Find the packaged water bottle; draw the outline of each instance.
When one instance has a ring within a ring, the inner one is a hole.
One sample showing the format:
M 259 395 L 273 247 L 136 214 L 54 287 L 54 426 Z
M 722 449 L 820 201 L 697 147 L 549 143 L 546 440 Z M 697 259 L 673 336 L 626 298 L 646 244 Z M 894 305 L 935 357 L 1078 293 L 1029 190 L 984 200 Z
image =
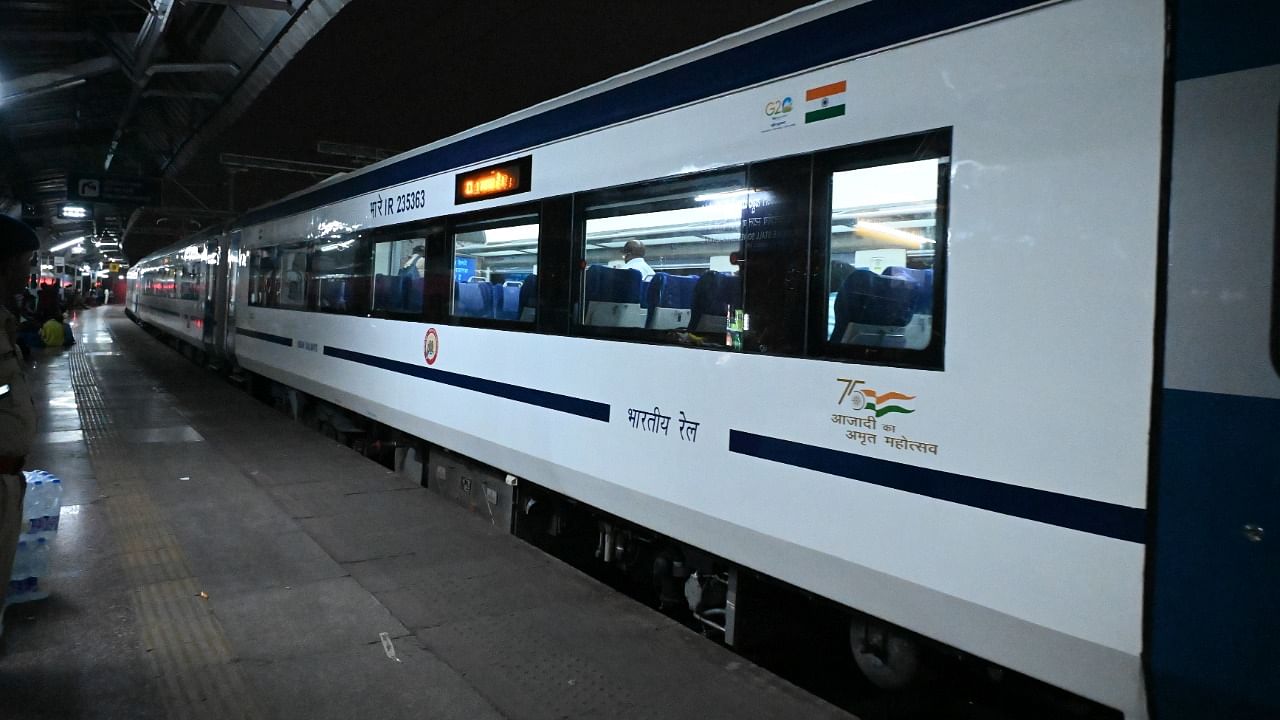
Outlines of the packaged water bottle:
M 23 533 L 35 533 L 40 532 L 40 528 L 43 524 L 42 506 L 44 493 L 44 483 L 35 472 L 27 476 L 27 485 L 23 505 Z
M 25 579 L 28 575 L 27 571 L 31 559 L 28 540 L 20 540 L 17 544 L 13 566 L 10 579 Z
M 55 513 L 60 510 L 64 486 L 59 478 L 55 476 L 51 476 L 49 493 L 52 500 L 52 506 Z
M 34 546 L 30 546 L 30 561 L 27 569 L 28 575 L 36 580 L 34 584 L 38 584 L 40 578 L 47 577 L 51 551 L 51 547 L 46 537 L 38 537 L 35 542 Z
M 43 502 L 44 492 L 44 481 L 34 474 L 28 478 L 26 492 L 23 505 L 24 518 L 29 519 L 43 516 L 39 511 Z
M 64 488 L 59 478 L 51 476 L 47 491 L 49 499 L 49 505 L 44 530 L 47 532 L 56 532 L 58 527 L 62 499 L 62 495 Z
M 31 554 L 28 541 L 20 540 L 17 545 L 12 573 L 8 581 L 9 585 L 6 599 L 6 603 L 22 602 L 33 584 L 31 575 L 29 571 L 31 562 Z

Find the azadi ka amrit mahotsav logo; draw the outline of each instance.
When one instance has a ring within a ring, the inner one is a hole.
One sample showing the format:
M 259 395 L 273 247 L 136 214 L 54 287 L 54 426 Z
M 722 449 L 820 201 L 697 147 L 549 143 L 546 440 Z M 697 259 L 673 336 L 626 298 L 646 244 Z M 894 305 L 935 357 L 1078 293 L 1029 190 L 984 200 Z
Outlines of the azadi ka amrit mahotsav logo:
M 845 385 L 837 405 L 844 404 L 846 399 L 854 411 L 867 410 L 873 412 L 877 418 L 890 413 L 898 413 L 909 414 L 915 410 L 905 405 L 917 397 L 894 391 L 880 392 L 870 388 L 862 387 L 863 381 L 844 378 L 840 378 L 836 381 Z

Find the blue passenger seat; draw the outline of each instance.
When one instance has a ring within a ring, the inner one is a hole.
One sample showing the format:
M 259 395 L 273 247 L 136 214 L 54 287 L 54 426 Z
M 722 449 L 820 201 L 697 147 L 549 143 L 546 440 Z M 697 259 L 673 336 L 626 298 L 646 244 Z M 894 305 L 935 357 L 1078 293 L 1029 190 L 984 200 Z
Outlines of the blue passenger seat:
M 612 327 L 644 327 L 645 318 L 641 302 L 642 275 L 637 269 L 613 268 L 602 265 L 591 265 L 586 268 L 585 279 L 585 294 L 586 316 L 584 322 L 588 325 Z
M 405 294 L 404 299 L 403 308 L 408 311 L 413 312 L 421 312 L 423 308 L 423 303 L 425 283 L 425 279 L 420 276 L 416 277 L 401 277 L 402 287 Z
M 933 281 L 933 268 L 921 269 L 910 268 L 899 266 L 891 266 L 884 270 L 883 275 L 887 276 L 908 278 L 916 283 L 912 308 L 915 313 L 932 314 Z
M 699 333 L 718 333 L 726 331 L 726 314 L 741 307 L 742 295 L 742 285 L 740 275 L 733 273 L 727 273 L 708 270 L 698 278 L 694 288 L 688 325 L 689 331 Z
M 694 292 L 699 280 L 696 276 L 682 276 L 659 272 L 654 275 L 647 288 L 647 314 L 646 327 L 652 329 L 668 329 L 688 327 Z
M 517 281 L 508 281 L 499 286 L 495 286 L 494 290 L 495 300 L 495 318 L 505 320 L 518 320 L 520 316 L 520 296 L 522 283 Z
M 345 279 L 324 281 L 321 303 L 321 310 L 338 313 L 346 312 L 347 306 L 348 281 Z
M 520 287 L 519 298 L 519 320 L 527 322 L 531 322 L 535 320 L 536 316 L 537 300 L 537 275 L 529 275 Z
M 375 308 L 382 310 L 392 309 L 393 302 L 392 287 L 392 280 L 398 281 L 398 277 L 381 274 L 377 274 L 375 278 L 375 287 L 374 294 Z
M 880 275 L 866 268 L 856 268 L 846 279 L 839 290 L 835 303 L 835 324 L 830 340 L 835 343 L 867 346 L 921 349 L 928 346 L 931 324 L 930 317 L 914 312 L 920 300 L 920 284 L 913 273 Z
M 454 315 L 467 317 L 492 318 L 494 309 L 493 296 L 493 287 L 489 282 L 474 282 L 460 283 L 455 286 L 457 295 Z

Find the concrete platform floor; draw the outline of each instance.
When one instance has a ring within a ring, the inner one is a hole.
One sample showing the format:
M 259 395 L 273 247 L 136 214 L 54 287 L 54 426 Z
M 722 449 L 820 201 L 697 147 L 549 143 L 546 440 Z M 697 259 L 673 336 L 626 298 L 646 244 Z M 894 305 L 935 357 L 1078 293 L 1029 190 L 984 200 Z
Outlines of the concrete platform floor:
M 36 718 L 530 718 L 849 718 L 846 714 L 662 616 L 620 595 L 366 459 L 292 422 L 162 345 L 111 308 L 87 311 L 77 318 L 77 347 L 42 351 L 33 374 L 42 431 L 28 465 L 60 475 L 67 487 L 45 601 L 10 607 L 0 664 L 0 719 Z

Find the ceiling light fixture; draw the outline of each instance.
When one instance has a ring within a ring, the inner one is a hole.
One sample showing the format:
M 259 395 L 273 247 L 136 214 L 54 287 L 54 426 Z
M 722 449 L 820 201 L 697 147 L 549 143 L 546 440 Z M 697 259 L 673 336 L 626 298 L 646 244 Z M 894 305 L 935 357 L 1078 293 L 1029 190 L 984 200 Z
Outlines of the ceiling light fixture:
M 83 237 L 78 237 L 73 239 L 60 243 L 49 248 L 48 252 L 56 252 L 73 246 L 82 243 L 85 238 Z

